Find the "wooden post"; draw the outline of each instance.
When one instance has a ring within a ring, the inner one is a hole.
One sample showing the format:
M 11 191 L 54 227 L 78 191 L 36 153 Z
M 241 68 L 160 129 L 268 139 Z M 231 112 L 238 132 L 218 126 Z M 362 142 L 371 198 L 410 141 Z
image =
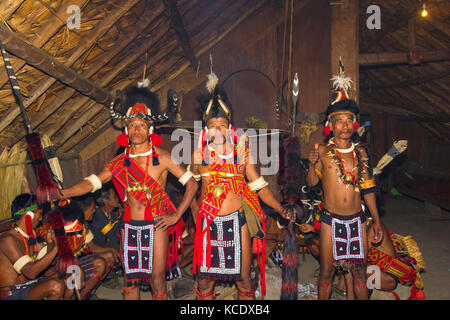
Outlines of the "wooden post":
M 331 67 L 332 75 L 329 76 L 338 74 L 338 65 L 339 57 L 342 57 L 342 61 L 345 69 L 345 76 L 351 78 L 353 82 L 352 87 L 349 93 L 351 98 L 358 102 L 359 100 L 359 64 L 358 60 L 359 54 L 359 22 L 358 18 L 359 12 L 359 0 L 344 0 L 331 6 Z

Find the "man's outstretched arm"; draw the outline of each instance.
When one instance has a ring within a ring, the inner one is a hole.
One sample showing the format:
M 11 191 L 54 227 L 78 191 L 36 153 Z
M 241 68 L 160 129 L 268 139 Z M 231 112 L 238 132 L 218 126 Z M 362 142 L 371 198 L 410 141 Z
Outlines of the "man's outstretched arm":
M 108 169 L 104 168 L 98 175 L 92 175 L 83 179 L 83 180 L 70 187 L 66 189 L 61 190 L 62 198 L 69 198 L 83 195 L 89 192 L 94 192 L 102 187 L 102 184 L 106 183 L 112 179 L 112 175 Z

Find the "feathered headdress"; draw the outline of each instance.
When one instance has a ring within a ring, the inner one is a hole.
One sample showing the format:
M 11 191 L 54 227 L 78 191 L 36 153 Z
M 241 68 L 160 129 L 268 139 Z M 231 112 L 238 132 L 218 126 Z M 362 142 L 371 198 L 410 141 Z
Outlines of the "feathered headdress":
M 232 114 L 231 105 L 228 100 L 227 95 L 225 91 L 219 84 L 219 80 L 216 74 L 211 71 L 211 73 L 207 75 L 208 81 L 207 79 L 206 88 L 209 94 L 203 95 L 197 98 L 201 105 L 202 111 L 202 119 L 205 125 L 209 119 L 214 118 L 222 117 L 227 119 L 230 124 Z
M 117 93 L 117 97 L 110 106 L 110 113 L 113 118 L 123 120 L 127 123 L 129 119 L 138 118 L 149 122 L 149 137 L 153 146 L 159 146 L 162 142 L 162 138 L 158 135 L 154 133 L 154 125 L 162 122 L 168 119 L 167 113 L 161 114 L 160 109 L 160 102 L 156 93 L 152 92 L 148 88 L 149 81 L 142 81 L 136 86 L 128 87 L 123 94 L 119 90 Z M 118 136 L 116 142 L 119 146 L 126 147 L 129 145 L 128 132 L 125 124 L 124 130 L 122 134 Z M 114 107 L 118 103 L 121 105 L 119 111 L 116 111 Z M 157 165 L 156 153 L 154 153 L 154 165 Z
M 356 116 L 360 113 L 356 102 L 350 98 L 349 92 L 351 88 L 351 83 L 353 82 L 349 77 L 345 77 L 344 68 L 341 57 L 339 59 L 339 74 L 332 77 L 333 85 L 334 92 L 331 98 L 331 102 L 326 111 L 326 122 L 324 132 L 328 137 L 331 133 L 329 126 L 329 121 L 333 115 L 339 112 L 346 112 L 351 113 L 355 116 L 354 119 L 354 130 L 357 130 L 359 126 L 356 120 Z

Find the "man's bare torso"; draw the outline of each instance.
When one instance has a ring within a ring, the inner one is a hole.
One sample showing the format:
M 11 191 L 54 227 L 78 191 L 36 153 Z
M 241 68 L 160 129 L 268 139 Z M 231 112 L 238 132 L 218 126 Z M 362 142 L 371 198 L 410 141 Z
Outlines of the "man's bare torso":
M 319 148 L 319 152 L 322 169 L 322 183 L 324 198 L 324 205 L 329 211 L 343 215 L 350 215 L 360 211 L 361 209 L 361 193 L 355 191 L 353 185 L 342 184 L 338 183 L 339 169 L 336 163 L 332 162 L 332 158 L 327 153 L 334 147 L 329 145 L 321 145 Z M 341 156 L 344 161 L 344 168 L 347 172 L 352 170 L 353 164 L 353 159 L 351 151 L 350 153 L 341 153 Z M 357 174 L 357 168 L 354 173 Z M 355 166 L 357 161 L 355 158 Z
M 25 283 L 30 281 L 22 275 L 20 275 L 14 270 L 13 266 L 14 262 L 11 262 L 9 258 L 5 255 L 3 250 L 5 245 L 11 245 L 12 242 L 16 251 L 22 256 L 26 254 L 26 249 L 24 244 L 22 240 L 15 235 L 15 231 L 12 230 L 0 236 L 0 287 L 6 287 Z M 37 252 L 42 248 L 42 244 L 37 244 Z M 33 252 L 30 252 L 29 255 L 33 255 Z M 32 250 L 31 248 L 28 250 Z
M 147 158 L 149 162 L 147 174 L 153 178 L 157 182 L 160 187 L 164 189 L 166 185 L 168 170 L 166 165 L 166 161 L 169 161 L 167 157 L 171 157 L 170 156 L 167 151 L 157 148 L 158 159 L 160 164 L 156 166 L 153 166 L 152 161 L 152 157 L 139 157 L 133 158 L 139 165 L 144 172 L 147 166 Z M 145 206 L 138 202 L 136 199 L 129 195 L 128 199 L 128 204 L 130 208 L 130 218 L 133 220 L 145 220 Z
M 241 206 L 241 201 L 237 195 L 233 191 L 229 191 L 217 215 L 221 216 L 226 215 L 240 209 L 242 205 Z M 206 190 L 207 185 L 210 183 L 210 176 L 202 176 L 201 199 L 204 197 Z M 208 166 L 198 165 L 199 174 L 204 174 L 208 173 Z M 233 159 L 227 159 L 227 164 L 233 164 Z M 196 155 L 197 157 L 200 155 Z M 245 166 L 244 171 L 245 173 Z

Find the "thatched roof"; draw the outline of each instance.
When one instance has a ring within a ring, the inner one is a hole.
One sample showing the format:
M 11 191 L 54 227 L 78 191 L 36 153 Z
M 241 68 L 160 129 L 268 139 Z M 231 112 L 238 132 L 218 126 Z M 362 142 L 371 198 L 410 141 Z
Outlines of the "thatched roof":
M 164 106 L 166 90 L 169 84 L 176 88 L 176 80 L 181 80 L 187 72 L 201 72 L 200 81 L 177 81 L 185 94 L 202 82 L 210 66 L 199 64 L 199 57 L 205 54 L 251 15 L 267 6 L 283 12 L 284 1 L 212 0 L 110 0 L 5 0 L 0 3 L 1 18 L 10 30 L 1 25 L 0 36 L 3 42 L 8 31 L 14 36 L 9 44 L 25 40 L 29 45 L 40 49 L 51 58 L 65 66 L 64 73 L 59 72 L 52 61 L 39 60 L 39 51 L 21 49 L 29 56 L 26 62 L 8 50 L 21 87 L 24 103 L 34 129 L 50 136 L 59 153 L 79 153 L 96 135 L 112 125 L 106 108 L 116 91 L 142 79 L 144 72 L 151 81 L 151 89 L 157 91 Z M 407 19 L 412 15 L 409 1 L 362 1 L 360 3 L 360 54 L 385 53 L 400 53 L 389 56 L 381 56 L 374 62 L 374 55 L 365 55 L 360 71 L 360 99 L 363 107 L 381 109 L 386 112 L 424 120 L 423 125 L 448 142 L 450 109 L 448 88 L 449 70 L 449 1 L 427 1 L 430 14 L 427 19 L 416 18 L 414 25 Z M 11 91 L 2 60 L 0 63 L 0 145 L 10 147 L 25 136 L 23 119 Z M 374 32 L 365 26 L 366 9 L 369 4 L 379 4 L 382 9 L 382 29 Z M 66 25 L 69 5 L 81 8 L 80 27 L 69 30 Z M 416 50 L 424 51 L 424 64 L 408 65 L 407 54 L 412 44 Z M 392 64 L 386 64 L 387 59 L 394 59 Z M 414 27 L 414 37 L 408 32 Z M 84 77 L 72 78 L 73 73 Z

